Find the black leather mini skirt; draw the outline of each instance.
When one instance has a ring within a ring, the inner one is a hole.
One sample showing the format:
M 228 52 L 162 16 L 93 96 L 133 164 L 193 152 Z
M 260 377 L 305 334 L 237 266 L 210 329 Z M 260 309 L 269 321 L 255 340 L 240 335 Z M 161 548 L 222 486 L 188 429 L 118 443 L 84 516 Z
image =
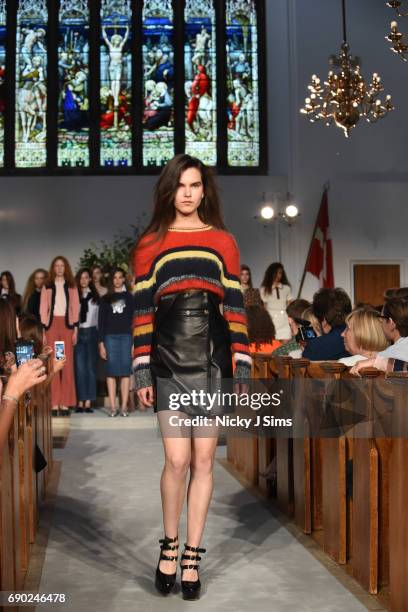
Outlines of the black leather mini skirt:
M 205 291 L 186 291 L 166 295 L 161 298 L 155 316 L 150 367 L 153 379 L 155 402 L 154 412 L 165 410 L 178 410 L 187 414 L 197 416 L 211 416 L 224 414 L 232 411 L 220 401 L 209 402 L 206 393 L 218 398 L 222 392 L 230 390 L 233 373 L 230 335 L 227 323 L 220 311 L 220 302 L 216 295 Z

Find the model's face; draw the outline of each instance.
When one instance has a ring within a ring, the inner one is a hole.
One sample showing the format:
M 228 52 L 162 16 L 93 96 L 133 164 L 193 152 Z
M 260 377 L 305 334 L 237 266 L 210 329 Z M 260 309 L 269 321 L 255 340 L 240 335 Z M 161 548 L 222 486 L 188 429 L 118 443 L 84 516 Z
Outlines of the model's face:
M 81 274 L 80 281 L 80 287 L 83 289 L 85 289 L 89 287 L 90 281 L 91 280 L 90 276 L 88 272 L 84 272 Z
M 122 288 L 125 281 L 125 279 L 124 275 L 120 272 L 116 272 L 114 275 L 113 280 L 113 284 L 115 291 L 116 289 L 120 289 Z
M 344 340 L 344 344 L 346 349 L 350 354 L 355 355 L 359 354 L 361 351 L 357 345 L 354 334 L 353 329 L 353 324 L 351 319 L 342 334 Z
M 95 284 L 99 284 L 101 281 L 102 276 L 102 272 L 101 269 L 97 268 L 95 270 L 94 268 L 92 275 L 92 279 Z
M 36 289 L 40 289 L 44 286 L 45 282 L 45 274 L 42 272 L 37 272 L 35 275 L 34 280 L 34 284 Z
M 204 195 L 203 183 L 200 171 L 195 168 L 189 168 L 181 174 L 178 187 L 176 192 L 174 205 L 176 210 L 179 214 L 187 217 L 195 214 L 201 202 Z
M 248 285 L 249 283 L 249 277 L 250 279 L 249 271 L 244 269 L 244 270 L 241 271 L 240 277 L 240 281 L 242 285 Z
M 61 279 L 64 275 L 65 271 L 65 265 L 63 260 L 59 259 L 55 262 L 54 267 L 55 276 Z
M 10 288 L 9 287 L 8 281 L 6 275 L 3 275 L 1 278 L 1 284 L 2 288 L 6 289 Z
M 279 283 L 281 281 L 283 272 L 281 268 L 279 268 L 276 273 L 275 276 L 274 282 Z

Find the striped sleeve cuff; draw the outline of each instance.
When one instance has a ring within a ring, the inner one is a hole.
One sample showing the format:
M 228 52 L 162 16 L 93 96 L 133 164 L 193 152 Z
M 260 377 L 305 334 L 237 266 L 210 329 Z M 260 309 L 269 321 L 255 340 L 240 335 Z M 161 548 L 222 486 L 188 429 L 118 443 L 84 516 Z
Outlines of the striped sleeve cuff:
M 137 390 L 148 387 L 152 386 L 152 378 L 151 374 L 150 367 L 139 367 L 134 370 L 135 385 L 135 389 Z
M 251 376 L 251 369 L 249 365 L 247 363 L 239 362 L 237 364 L 235 368 L 233 377 L 235 382 L 245 382 L 249 380 Z

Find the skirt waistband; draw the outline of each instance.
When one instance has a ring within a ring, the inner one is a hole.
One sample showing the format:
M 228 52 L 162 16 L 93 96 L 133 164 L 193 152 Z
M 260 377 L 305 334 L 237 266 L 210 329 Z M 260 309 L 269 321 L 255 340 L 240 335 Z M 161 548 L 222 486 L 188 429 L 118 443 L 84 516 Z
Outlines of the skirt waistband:
M 218 305 L 220 302 L 218 296 L 207 291 L 196 290 L 198 291 L 185 291 L 168 294 L 162 296 L 158 306 L 160 308 L 161 303 L 165 304 L 172 303 L 172 309 L 180 310 L 184 310 L 207 309 L 213 305 Z

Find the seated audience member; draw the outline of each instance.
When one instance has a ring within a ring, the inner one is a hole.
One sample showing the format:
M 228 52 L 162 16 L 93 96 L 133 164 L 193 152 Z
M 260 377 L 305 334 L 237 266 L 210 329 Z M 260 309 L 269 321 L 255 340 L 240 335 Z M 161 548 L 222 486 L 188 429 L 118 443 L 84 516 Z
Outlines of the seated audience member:
M 303 347 L 297 342 L 296 337 L 299 331 L 299 326 L 295 319 L 304 319 L 303 313 L 309 308 L 310 304 L 307 300 L 301 299 L 295 299 L 287 306 L 286 311 L 288 318 L 289 326 L 291 330 L 292 337 L 289 341 L 278 348 L 273 352 L 272 357 L 288 355 L 300 357 Z M 290 355 L 290 354 L 296 351 L 295 355 Z M 300 355 L 297 355 L 298 351 Z
M 408 296 L 406 297 L 392 297 L 386 300 L 379 318 L 386 337 L 392 344 L 384 350 L 378 353 L 376 357 L 368 360 L 361 361 L 352 368 L 351 373 L 358 374 L 363 367 L 374 367 L 385 372 L 394 371 L 408 371 Z
M 253 352 L 272 353 L 281 343 L 274 339 L 275 335 L 275 329 L 271 317 L 263 306 L 257 306 L 253 305 L 246 308 L 248 327 L 248 336 L 250 344 L 250 351 Z
M 312 305 L 313 313 L 317 318 L 321 325 L 323 334 L 319 337 L 312 339 L 307 342 L 304 350 L 302 356 L 312 361 L 335 360 L 350 356 L 344 345 L 342 334 L 345 328 L 345 319 L 352 309 L 350 299 L 344 290 L 340 288 L 330 289 L 322 288 L 314 296 Z
M 314 315 L 312 306 L 309 306 L 302 314 L 301 318 L 305 320 L 309 321 L 312 327 L 315 332 L 317 337 L 322 336 L 323 334 L 322 326 L 316 316 Z
M 5 300 L 9 302 L 13 307 L 17 315 L 20 313 L 22 304 L 21 295 L 17 293 L 15 287 L 15 283 L 13 275 L 9 271 L 5 271 L 1 273 L 0 279 L 1 291 L 0 297 Z
M 408 287 L 401 287 L 397 288 L 391 288 L 386 290 L 384 294 L 384 299 L 385 301 L 395 297 L 400 298 L 408 298 Z
M 47 280 L 48 272 L 44 269 L 38 268 L 31 274 L 27 282 L 23 300 L 23 311 L 26 313 L 35 316 L 39 322 L 40 320 L 40 309 L 41 291 Z
M 34 346 L 34 353 L 35 357 L 46 357 L 54 352 L 51 347 L 43 345 L 43 325 L 32 315 L 23 315 L 20 320 L 18 337 L 23 340 L 33 342 Z M 56 373 L 62 370 L 66 364 L 66 357 L 57 360 L 55 357 L 50 362 L 48 376 L 46 380 L 46 384 L 49 385 Z M 53 417 L 58 414 L 53 410 Z
M 351 354 L 351 357 L 340 358 L 340 362 L 350 367 L 354 366 L 358 362 L 376 357 L 379 352 L 384 350 L 389 344 L 381 324 L 377 311 L 372 308 L 356 308 L 346 319 L 346 328 L 342 334 L 346 350 Z

